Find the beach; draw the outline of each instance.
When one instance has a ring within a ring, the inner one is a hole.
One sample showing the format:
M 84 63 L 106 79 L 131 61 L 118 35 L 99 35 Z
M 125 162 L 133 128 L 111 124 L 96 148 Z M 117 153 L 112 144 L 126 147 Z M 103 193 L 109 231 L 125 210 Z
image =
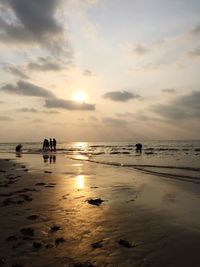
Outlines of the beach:
M 72 160 L 63 155 L 58 155 L 51 153 L 44 155 L 24 155 L 20 157 L 13 157 L 1 155 L 0 166 L 0 205 L 1 215 L 0 266 L 59 266 L 176 266 L 198 266 L 200 262 L 199 248 L 200 244 L 200 184 L 177 180 L 146 173 L 127 167 L 119 167 L 80 160 Z

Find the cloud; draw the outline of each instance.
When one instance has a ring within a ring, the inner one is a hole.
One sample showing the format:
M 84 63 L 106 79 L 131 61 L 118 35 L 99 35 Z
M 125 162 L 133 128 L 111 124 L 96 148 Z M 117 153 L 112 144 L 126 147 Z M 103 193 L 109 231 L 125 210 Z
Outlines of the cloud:
M 171 88 L 166 88 L 161 90 L 163 91 L 161 92 L 168 93 L 175 93 L 177 91 L 175 89 Z
M 112 118 L 113 117 L 104 117 L 102 120 L 102 121 L 106 126 L 117 127 L 123 127 L 127 125 L 129 123 L 125 120 Z
M 83 102 L 79 102 L 70 100 L 58 99 L 46 99 L 45 103 L 45 107 L 50 108 L 60 108 L 70 110 L 86 110 L 91 111 L 95 110 L 95 106 L 94 104 L 90 104 Z
M 94 76 L 94 74 L 92 73 L 93 72 L 87 69 L 85 69 L 83 73 L 84 76 Z
M 19 66 L 17 67 L 7 64 L 6 66 L 5 64 L 4 70 L 14 75 L 15 76 L 16 76 L 23 79 L 29 79 L 28 75 L 26 75 L 25 71 L 20 68 Z
M 189 51 L 188 54 L 191 58 L 196 58 L 200 57 L 200 48 L 196 48 L 196 49 Z
M 28 67 L 28 69 L 36 71 L 59 71 L 67 68 L 71 63 L 70 61 L 65 63 L 58 59 L 50 57 L 40 57 L 34 62 L 30 62 L 27 67 Z
M 7 93 L 21 95 L 28 96 L 41 97 L 54 98 L 55 96 L 52 92 L 42 87 L 35 85 L 31 83 L 26 82 L 19 80 L 16 85 L 8 84 L 5 85 L 0 88 L 0 91 L 3 91 Z
M 20 112 L 27 113 L 38 113 L 53 114 L 59 114 L 59 113 L 58 111 L 50 110 L 51 111 L 43 110 L 38 110 L 34 108 L 22 108 L 15 110 Z
M 125 102 L 131 99 L 141 98 L 140 97 L 140 96 L 136 94 L 130 93 L 132 92 L 122 91 L 114 91 L 112 92 L 108 92 L 103 95 L 104 98 L 109 99 L 113 101 L 121 102 Z
M 33 108 L 19 108 L 21 109 L 17 109 L 17 111 L 27 113 L 28 112 L 32 113 L 36 113 L 39 111 L 37 109 Z
M 188 33 L 192 35 L 196 35 L 194 36 L 200 35 L 200 25 L 197 25 L 190 30 L 189 31 Z
M 146 48 L 146 47 L 140 44 L 136 45 L 133 45 L 132 48 L 132 52 L 138 55 L 142 56 L 150 52 L 150 50 Z
M 61 50 L 61 45 L 64 41 L 64 30 L 62 26 L 59 22 L 57 16 L 59 6 L 61 1 L 59 0 L 11 0 L 7 1 L 1 0 L 0 6 L 3 12 L 0 12 L 0 38 L 1 42 L 8 43 L 25 43 L 30 45 L 37 44 L 41 44 L 49 48 L 53 48 L 57 50 Z
M 45 122 L 45 120 L 38 118 L 35 119 L 31 121 L 34 123 L 41 123 Z
M 0 121 L 13 121 L 13 119 L 7 116 L 0 116 Z
M 168 119 L 176 120 L 180 120 L 192 118 L 200 118 L 200 91 L 194 91 L 190 93 L 190 94 L 177 97 L 171 103 L 167 104 L 157 104 L 152 106 L 151 109 L 154 112 Z

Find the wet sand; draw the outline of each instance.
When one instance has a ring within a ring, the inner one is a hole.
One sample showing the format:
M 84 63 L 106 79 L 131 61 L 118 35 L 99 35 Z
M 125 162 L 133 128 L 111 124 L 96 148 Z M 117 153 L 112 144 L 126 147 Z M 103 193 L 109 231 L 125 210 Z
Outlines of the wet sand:
M 49 157 L 44 158 L 40 155 L 28 155 L 14 160 L 0 160 L 0 227 L 1 231 L 0 248 L 0 266 L 11 266 L 15 267 L 26 266 L 30 267 L 51 266 L 144 266 L 160 267 L 166 266 L 173 267 L 200 266 L 200 185 L 158 177 L 129 169 L 103 165 L 87 162 L 71 160 L 63 156 Z

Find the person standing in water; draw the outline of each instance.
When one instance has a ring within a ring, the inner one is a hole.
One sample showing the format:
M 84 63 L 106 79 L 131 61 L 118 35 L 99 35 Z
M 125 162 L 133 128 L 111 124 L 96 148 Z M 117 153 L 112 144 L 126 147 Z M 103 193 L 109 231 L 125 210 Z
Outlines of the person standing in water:
M 53 148 L 53 142 L 51 138 L 50 139 L 50 143 L 49 141 L 50 147 L 51 152 Z
M 56 140 L 57 139 L 53 138 L 53 147 L 55 151 L 56 149 Z

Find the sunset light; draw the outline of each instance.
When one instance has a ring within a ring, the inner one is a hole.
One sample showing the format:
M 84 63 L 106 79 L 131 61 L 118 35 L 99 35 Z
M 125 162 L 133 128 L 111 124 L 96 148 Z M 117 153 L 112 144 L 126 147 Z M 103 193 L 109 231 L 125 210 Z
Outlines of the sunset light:
M 73 97 L 72 97 L 74 101 L 81 102 L 86 102 L 87 98 L 87 96 L 85 92 L 83 91 L 78 91 L 74 93 Z

